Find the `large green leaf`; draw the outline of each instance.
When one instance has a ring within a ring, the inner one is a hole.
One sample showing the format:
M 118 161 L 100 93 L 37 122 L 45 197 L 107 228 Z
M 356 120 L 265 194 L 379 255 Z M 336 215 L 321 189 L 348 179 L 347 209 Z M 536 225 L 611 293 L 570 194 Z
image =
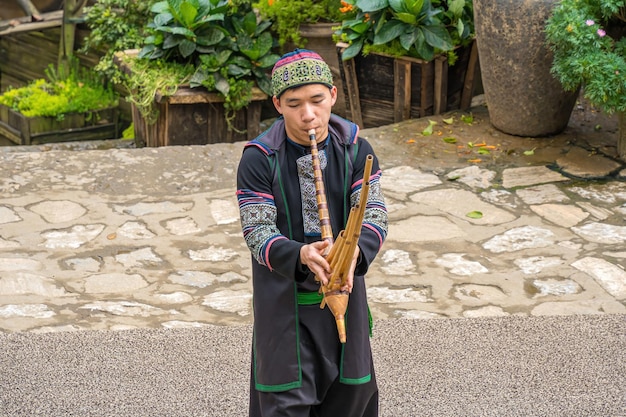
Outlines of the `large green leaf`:
M 264 20 L 260 22 L 256 28 L 254 35 L 258 36 L 270 27 L 271 27 L 272 23 L 272 21 L 268 20 Z
M 228 60 L 232 54 L 232 51 L 228 50 L 221 50 L 221 51 L 211 54 L 200 55 L 199 58 L 202 64 L 202 67 L 206 68 L 210 72 L 214 72 L 219 70 Z
M 273 37 L 269 32 L 265 32 L 258 36 L 256 44 L 259 51 L 259 56 L 257 60 L 270 52 L 273 46 Z
M 241 66 L 233 64 L 229 64 L 227 68 L 227 74 L 236 78 L 240 78 L 240 77 L 248 75 L 251 73 L 250 69 L 241 67 Z
M 179 51 L 182 56 L 186 58 L 188 57 L 195 52 L 196 48 L 196 43 L 187 39 L 184 39 L 179 43 L 178 47 Z
M 153 52 L 156 48 L 154 44 L 148 44 L 150 45 L 146 45 L 139 51 L 138 56 L 138 58 L 149 58 L 149 57 Z
M 218 44 L 225 36 L 221 29 L 212 27 L 203 32 L 201 35 L 199 35 L 196 41 L 199 45 L 210 46 Z
M 188 28 L 192 28 L 194 24 L 197 14 L 198 16 L 198 10 L 190 1 L 186 1 L 181 4 L 180 9 L 181 22 L 184 26 Z
M 448 1 L 448 8 L 454 15 L 458 17 L 462 15 L 465 4 L 465 0 L 452 0 Z
M 371 25 L 371 23 L 367 22 L 363 22 L 352 26 L 351 29 L 355 32 L 360 35 L 364 33 L 368 30 Z
M 173 20 L 173 18 L 172 14 L 168 12 L 163 12 L 165 13 L 160 13 L 156 15 L 153 21 L 156 26 L 164 26 L 166 25 Z
M 177 35 L 180 35 L 187 38 L 195 38 L 195 33 L 192 31 L 186 28 L 178 26 L 171 27 L 169 26 L 164 26 L 162 27 L 158 27 L 157 29 L 163 32 L 169 33 Z
M 407 6 L 407 11 L 415 15 L 419 15 L 422 11 L 426 2 L 423 0 L 406 0 Z M 460 0 L 463 1 L 465 0 Z
M 247 56 L 251 59 L 256 59 L 254 58 L 258 53 L 255 47 L 254 41 L 248 35 L 242 34 L 236 38 L 236 43 L 240 51 L 240 52 Z
M 169 13 L 169 6 L 168 2 L 165 0 L 164 1 L 160 1 L 155 3 L 150 9 L 151 12 L 156 14 L 165 13 L 165 12 Z
M 356 4 L 358 8 L 364 12 L 369 13 L 384 9 L 389 6 L 389 0 L 358 0 Z
M 262 68 L 263 69 L 267 69 L 272 68 L 275 64 L 280 58 L 280 56 L 276 54 L 270 54 L 263 56 L 258 62 L 258 67 Z
M 461 39 L 465 38 L 464 34 L 465 30 L 465 26 L 462 20 L 459 19 L 457 22 L 457 32 L 459 36 Z
M 168 10 L 174 17 L 174 18 L 177 22 L 181 22 L 182 18 L 179 11 L 181 7 L 181 3 L 185 0 L 167 0 L 168 6 Z
M 270 51 L 273 45 L 272 35 L 266 32 L 254 40 L 245 35 L 238 36 L 237 43 L 241 52 L 253 61 L 257 61 L 264 55 Z
M 394 12 L 399 13 L 407 13 L 412 14 L 416 16 L 420 13 L 424 4 L 424 0 L 389 0 L 389 5 L 393 10 Z
M 189 83 L 191 88 L 195 88 L 203 85 L 201 84 L 206 80 L 208 76 L 206 71 L 202 68 L 198 68 L 191 78 L 190 77 Z
M 184 38 L 179 37 L 172 35 L 167 35 L 164 39 L 162 46 L 165 49 L 169 49 L 178 46 Z
M 254 12 L 250 11 L 252 12 L 247 13 L 243 20 L 243 28 L 246 33 L 252 36 L 255 34 L 257 26 L 257 18 Z
M 418 15 L 410 13 L 403 12 L 399 13 L 395 13 L 394 17 L 400 21 L 407 24 L 414 25 L 417 23 L 417 16 Z
M 428 61 L 432 60 L 434 57 L 434 48 L 426 43 L 426 40 L 422 28 L 419 28 L 417 36 L 417 40 L 414 44 L 415 49 L 417 53 L 418 57 Z
M 260 78 L 257 74 L 257 84 L 260 89 L 266 94 L 271 96 L 272 93 L 271 88 L 271 82 L 268 77 Z
M 401 35 L 407 30 L 407 25 L 397 20 L 389 20 L 374 37 L 373 45 L 379 45 L 386 44 Z
M 359 54 L 362 48 L 364 43 L 362 39 L 356 41 L 349 46 L 343 51 L 342 56 L 342 60 L 348 60 L 355 57 L 355 56 Z
M 254 66 L 253 65 L 250 60 L 240 55 L 236 55 L 238 56 L 234 56 L 229 60 L 229 64 L 237 65 L 238 66 L 245 69 L 250 69 Z
M 417 40 L 419 36 L 419 32 L 418 28 L 413 28 L 413 30 L 403 33 L 399 38 L 400 43 L 405 50 L 410 50 L 411 46 L 416 43 Z
M 225 96 L 228 96 L 230 90 L 230 86 L 228 80 L 220 75 L 219 73 L 214 73 L 215 79 L 215 87 L 217 91 L 218 91 Z
M 439 49 L 443 51 L 448 51 L 453 49 L 454 45 L 452 39 L 447 31 L 445 27 L 434 25 L 429 25 L 422 28 L 425 39 L 427 43 L 435 48 Z

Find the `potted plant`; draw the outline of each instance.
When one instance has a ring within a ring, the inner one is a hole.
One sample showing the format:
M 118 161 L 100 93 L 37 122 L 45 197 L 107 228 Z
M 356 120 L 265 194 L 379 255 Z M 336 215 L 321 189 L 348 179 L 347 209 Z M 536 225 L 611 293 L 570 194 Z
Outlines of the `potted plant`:
M 86 55 L 90 53 L 96 56 L 97 60 L 93 65 L 93 70 L 111 83 L 122 98 L 129 96 L 128 83 L 125 75 L 115 62 L 115 52 L 141 48 L 146 36 L 145 32 L 149 15 L 149 10 L 155 0 L 140 1 L 130 0 L 96 0 L 84 9 L 84 35 L 78 52 Z M 120 100 L 120 122 L 124 127 L 132 124 L 132 111 L 130 102 L 126 100 Z
M 474 34 L 472 0 L 346 0 L 344 11 L 348 14 L 335 34 L 340 47 L 344 81 L 349 90 L 346 95 L 350 100 L 352 117 L 359 112 L 358 105 L 363 115 L 363 122 L 366 127 L 399 121 L 412 117 L 421 117 L 461 107 L 461 95 L 465 89 L 470 97 L 464 100 L 469 106 L 475 67 L 476 56 L 471 54 Z
M 109 85 L 105 85 L 102 80 L 95 76 L 86 69 L 79 66 L 78 61 L 74 60 L 69 67 L 62 65 L 56 68 L 50 64 L 45 71 L 47 78 L 34 80 L 24 87 L 10 89 L 0 96 L 0 135 L 4 136 L 16 145 L 28 145 L 66 141 L 106 139 L 114 139 L 118 137 L 118 96 Z
M 116 51 L 114 61 L 125 73 L 120 80 L 129 92 L 127 98 L 132 103 L 133 119 L 137 143 L 152 146 L 187 144 L 201 144 L 248 139 L 258 133 L 260 122 L 260 101 L 267 99 L 270 90 L 269 71 L 280 57 L 272 52 L 277 43 L 269 31 L 270 22 L 257 18 L 248 1 L 206 0 L 167 0 L 153 3 L 149 10 L 149 15 L 142 30 L 141 49 Z
M 129 92 L 123 90 L 126 85 L 123 73 L 115 62 L 114 56 L 116 52 L 141 48 L 147 35 L 145 33 L 149 17 L 149 11 L 155 0 L 140 1 L 130 0 L 97 0 L 84 9 L 85 13 L 84 18 L 89 31 L 83 42 L 79 52 L 85 53 L 91 50 L 99 52 L 99 60 L 92 69 L 121 89 L 124 94 Z
M 546 38 L 553 55 L 551 71 L 567 91 L 576 91 L 581 87 L 583 95 L 590 103 L 599 107 L 609 113 L 618 112 L 620 122 L 620 130 L 618 152 L 622 159 L 626 159 L 626 5 L 623 0 L 596 0 L 592 1 L 562 0 L 555 8 L 548 20 L 545 28 Z
M 479 53 L 482 82 L 491 124 L 499 130 L 511 135 L 535 137 L 556 134 L 565 129 L 578 96 L 576 92 L 567 92 L 550 73 L 552 54 L 546 45 L 545 32 L 545 22 L 560 0 L 528 0 L 521 3 L 517 0 L 474 0 L 476 39 Z
M 340 0 L 323 0 L 319 1 L 311 0 L 260 0 L 253 3 L 253 7 L 257 9 L 262 17 L 272 21 L 272 31 L 277 35 L 280 47 L 290 42 L 295 47 L 310 47 L 307 43 L 307 33 L 303 34 L 301 30 L 304 26 L 320 23 L 325 24 L 321 27 L 329 28 L 341 21 L 343 14 L 341 10 L 342 5 Z M 328 37 L 331 37 L 332 32 L 328 32 Z

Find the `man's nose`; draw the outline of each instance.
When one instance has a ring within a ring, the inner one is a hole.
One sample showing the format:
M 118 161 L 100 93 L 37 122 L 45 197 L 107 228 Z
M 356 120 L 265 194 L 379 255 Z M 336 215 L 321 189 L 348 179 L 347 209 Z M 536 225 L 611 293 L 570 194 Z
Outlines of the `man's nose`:
M 314 119 L 315 117 L 313 106 L 307 103 L 303 105 L 302 110 L 302 119 L 306 121 Z

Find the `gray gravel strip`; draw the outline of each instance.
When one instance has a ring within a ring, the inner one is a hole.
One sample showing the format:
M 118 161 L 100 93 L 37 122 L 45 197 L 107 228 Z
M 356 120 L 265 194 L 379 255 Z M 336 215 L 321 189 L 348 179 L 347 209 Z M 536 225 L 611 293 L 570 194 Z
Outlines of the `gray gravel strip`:
M 589 315 L 585 316 L 507 317 L 471 319 L 381 320 L 375 322 L 373 345 L 381 394 L 381 417 L 424 416 L 626 416 L 626 315 Z M 0 334 L 0 416 L 169 416 L 247 416 L 248 377 L 251 333 L 251 326 L 209 326 L 195 329 L 146 329 L 122 331 L 98 331 Z

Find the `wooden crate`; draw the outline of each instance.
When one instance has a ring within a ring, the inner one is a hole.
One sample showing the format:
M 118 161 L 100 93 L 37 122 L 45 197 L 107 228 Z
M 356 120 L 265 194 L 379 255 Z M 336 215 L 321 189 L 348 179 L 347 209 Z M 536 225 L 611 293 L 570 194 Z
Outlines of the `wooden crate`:
M 177 145 L 200 145 L 218 143 L 230 143 L 238 141 L 251 140 L 260 134 L 261 110 L 263 102 L 269 97 L 257 88 L 253 88 L 253 101 L 245 108 L 237 112 L 232 122 L 233 128 L 229 128 L 226 120 L 223 99 L 216 93 L 208 92 L 201 88 L 193 88 L 180 87 L 174 95 L 155 99 L 159 114 L 156 123 L 149 124 L 133 104 L 132 110 L 136 145 L 153 147 Z
M 467 109 L 471 103 L 476 68 L 478 60 L 474 45 L 458 51 L 459 58 L 456 64 L 450 68 L 446 56 L 441 55 L 430 61 L 404 57 L 395 58 L 387 55 L 372 53 L 365 57 L 360 55 L 349 60 L 341 61 L 340 69 L 346 98 L 347 117 L 362 127 L 367 128 L 395 123 L 412 118 L 419 118 L 455 109 Z M 348 45 L 337 44 L 339 57 Z
M 27 117 L 3 105 L 0 105 L 0 135 L 17 145 L 31 145 L 86 140 L 94 140 L 115 139 L 119 138 L 118 125 L 118 107 L 103 109 L 95 112 L 85 113 L 77 113 L 67 114 L 61 121 L 54 117 Z
M 217 92 L 209 92 L 203 87 L 192 88 L 182 84 L 173 95 L 163 96 L 157 93 L 154 102 L 158 114 L 156 122 L 150 124 L 136 106 L 132 103 L 132 116 L 136 146 L 141 147 L 146 146 L 151 147 L 185 145 L 201 145 L 219 143 L 231 143 L 239 141 L 251 140 L 260 134 L 261 116 L 263 104 L 268 100 L 268 96 L 258 88 L 252 87 L 252 101 L 248 106 L 236 112 L 229 125 L 227 121 L 222 97 Z M 138 54 L 138 49 L 116 52 L 114 61 L 124 72 L 132 73 L 132 66 L 127 59 Z

